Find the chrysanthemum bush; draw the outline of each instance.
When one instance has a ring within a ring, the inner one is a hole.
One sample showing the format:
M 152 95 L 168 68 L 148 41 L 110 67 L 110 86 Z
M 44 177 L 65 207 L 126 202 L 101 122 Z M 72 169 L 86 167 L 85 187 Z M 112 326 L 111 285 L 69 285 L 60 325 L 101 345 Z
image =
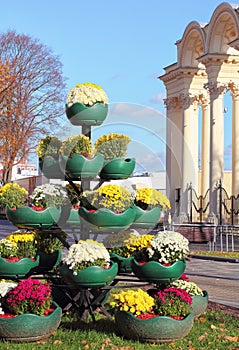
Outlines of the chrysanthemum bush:
M 126 245 L 129 239 L 133 239 L 139 236 L 139 232 L 133 229 L 128 230 L 108 235 L 104 238 L 103 243 L 111 253 L 114 253 L 119 255 L 122 257 L 128 257 L 131 255 L 131 251 Z
M 145 210 L 147 209 L 151 209 L 154 207 L 158 207 L 162 209 L 162 210 L 166 210 L 170 209 L 170 202 L 166 195 L 165 195 L 160 191 L 152 188 L 144 187 L 145 188 L 140 188 L 136 189 L 135 204 L 136 205 Z
M 154 236 L 150 242 L 150 246 L 146 249 L 145 253 L 146 253 L 145 257 L 146 261 L 156 261 L 163 264 L 173 263 L 179 260 L 184 260 L 188 256 L 189 252 L 189 243 L 188 239 L 181 234 L 177 232 L 173 231 L 160 231 Z
M 128 136 L 122 134 L 112 133 L 107 135 L 103 135 L 97 139 L 94 145 L 94 152 L 102 155 L 106 161 L 112 160 L 113 159 L 117 157 L 124 158 L 127 156 L 127 149 L 128 145 L 131 140 Z
M 75 88 L 71 88 L 67 96 L 67 104 L 70 108 L 73 104 L 78 103 L 84 104 L 86 106 L 91 106 L 98 102 L 103 104 L 107 104 L 108 102 L 108 97 L 104 90 L 103 90 L 101 86 L 94 84 L 95 83 L 85 82 L 87 83 L 77 84 Z
M 169 287 L 161 290 L 143 291 L 142 289 L 134 290 L 121 291 L 120 293 L 112 293 L 111 296 L 113 300 L 110 304 L 114 311 L 127 311 L 133 314 L 138 318 L 142 319 L 146 319 L 158 316 L 165 316 L 172 317 L 176 319 L 181 319 L 185 317 L 189 314 L 191 310 L 192 298 L 187 291 L 177 288 L 173 287 Z
M 80 197 L 81 204 L 88 209 L 92 209 L 96 210 L 100 208 L 106 208 L 118 213 L 122 212 L 128 208 L 133 205 L 133 194 L 123 187 L 115 184 L 110 184 L 99 187 L 97 190 L 87 191 L 83 191 Z
M 9 259 L 16 258 L 24 258 L 22 257 L 31 258 L 35 258 L 35 256 L 37 251 L 37 247 L 35 241 L 35 232 L 22 231 L 18 230 L 18 231 L 13 232 L 4 238 L 0 240 L 0 257 Z
M 29 313 L 43 316 L 45 315 L 46 309 L 50 308 L 52 302 L 51 293 L 50 283 L 41 281 L 36 279 L 29 278 L 19 282 L 17 286 L 9 290 L 5 296 L 3 302 L 3 308 L 6 313 L 17 315 Z
M 61 185 L 48 183 L 36 187 L 30 196 L 30 200 L 32 201 L 33 206 L 45 209 L 46 208 L 50 206 L 56 206 L 58 207 L 63 205 L 70 204 L 70 202 L 66 188 Z
M 57 155 L 61 146 L 61 140 L 57 138 L 59 137 L 51 136 L 50 135 L 41 139 L 38 144 L 36 148 L 36 152 L 39 158 L 43 158 L 48 155 L 50 156 L 55 155 Z
M 174 281 L 169 285 L 172 287 L 179 288 L 184 290 L 192 296 L 198 295 L 203 296 L 203 292 L 202 290 L 195 282 L 183 280 L 184 279 L 179 279 Z
M 63 258 L 63 263 L 67 265 L 69 269 L 72 270 L 74 275 L 77 275 L 77 272 L 88 267 L 93 266 L 98 266 L 108 269 L 110 266 L 110 256 L 108 251 L 103 244 L 93 240 L 84 240 L 86 241 L 81 240 L 77 243 L 71 245 L 65 258 Z
M 92 154 L 92 144 L 90 139 L 88 136 L 81 134 L 77 134 L 79 135 L 72 135 L 62 141 L 62 144 L 59 151 L 61 154 L 70 158 L 77 154 L 78 154 L 82 155 L 86 157 L 90 157 Z
M 0 187 L 0 206 L 4 206 L 2 207 L 8 206 L 11 208 L 18 208 L 23 206 L 26 204 L 28 195 L 28 191 L 27 190 L 16 183 L 12 182 L 14 183 L 8 183 Z

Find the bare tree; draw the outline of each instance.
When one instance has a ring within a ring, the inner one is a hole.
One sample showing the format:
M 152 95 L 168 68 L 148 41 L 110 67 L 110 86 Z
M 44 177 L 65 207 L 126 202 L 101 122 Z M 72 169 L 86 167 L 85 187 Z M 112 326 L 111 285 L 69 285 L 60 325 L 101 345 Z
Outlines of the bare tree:
M 64 79 L 62 73 L 62 65 L 58 57 L 52 53 L 51 49 L 42 44 L 37 40 L 25 35 L 20 35 L 13 31 L 8 31 L 7 33 L 0 35 L 0 80 L 4 81 L 4 89 L 0 89 L 0 155 L 3 165 L 3 183 L 11 181 L 12 167 L 26 157 L 36 147 L 37 141 L 42 135 L 50 133 L 59 124 L 60 118 L 64 113 L 64 102 L 66 94 Z

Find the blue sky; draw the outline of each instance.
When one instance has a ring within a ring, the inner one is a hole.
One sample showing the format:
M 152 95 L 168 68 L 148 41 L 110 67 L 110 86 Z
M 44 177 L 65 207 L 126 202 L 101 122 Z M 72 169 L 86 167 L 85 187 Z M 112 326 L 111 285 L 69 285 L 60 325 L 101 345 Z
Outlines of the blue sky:
M 193 20 L 200 22 L 209 22 L 214 10 L 223 1 L 211 0 L 205 0 L 197 1 L 187 0 L 179 2 L 175 0 L 168 1 L 150 0 L 104 0 L 100 1 L 94 0 L 89 1 L 73 0 L 43 0 L 39 1 L 29 0 L 17 0 L 5 1 L 1 0 L 1 12 L 0 31 L 15 30 L 20 34 L 25 34 L 37 39 L 43 44 L 51 48 L 54 54 L 58 55 L 63 65 L 63 73 L 67 80 L 68 89 L 76 85 L 87 81 L 101 85 L 108 95 L 111 106 L 111 110 L 115 112 L 120 102 L 121 110 L 107 117 L 106 124 L 94 130 L 92 134 L 95 138 L 104 133 L 118 131 L 126 134 L 126 130 L 132 140 L 130 156 L 136 156 L 139 164 L 148 171 L 165 170 L 165 108 L 163 102 L 165 95 L 165 89 L 163 84 L 157 77 L 165 73 L 163 68 L 177 61 L 177 54 L 175 42 L 181 38 L 186 27 Z M 226 146 L 230 146 L 230 135 L 226 139 Z M 79 133 L 74 127 L 70 132 Z M 61 133 L 62 129 L 55 132 Z

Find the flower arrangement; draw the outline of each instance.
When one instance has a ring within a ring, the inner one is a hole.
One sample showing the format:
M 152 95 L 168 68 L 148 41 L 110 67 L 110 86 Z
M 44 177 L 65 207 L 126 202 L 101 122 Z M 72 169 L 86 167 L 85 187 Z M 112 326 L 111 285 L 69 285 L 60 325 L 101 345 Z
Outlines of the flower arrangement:
M 59 250 L 63 249 L 64 246 L 62 242 L 67 238 L 67 234 L 64 232 L 59 232 L 57 236 L 54 233 L 50 232 L 44 232 L 46 231 L 38 232 L 38 230 L 35 234 L 35 243 L 37 252 L 42 252 L 46 254 L 51 254 L 56 251 Z
M 162 208 L 160 209 L 165 210 L 170 209 L 170 202 L 166 195 L 165 195 L 158 190 L 151 188 L 143 187 L 145 188 L 140 188 L 136 189 L 135 204 L 136 205 L 145 210 L 146 209 L 151 209 L 156 206 Z
M 57 137 L 53 136 L 46 136 L 46 137 L 41 139 L 39 142 L 37 147 L 36 148 L 36 152 L 39 158 L 41 158 L 41 159 L 48 155 L 50 155 L 50 156 L 58 154 L 61 146 L 61 142 Z
M 57 207 L 71 203 L 70 202 L 68 196 L 68 194 L 66 188 L 60 185 L 56 184 L 52 184 L 46 183 L 48 184 L 41 185 L 36 187 L 30 196 L 29 196 L 35 209 L 44 209 L 50 206 L 57 206 Z
M 77 84 L 75 88 L 71 88 L 67 96 L 67 103 L 68 107 L 70 107 L 74 104 L 76 103 L 80 103 L 87 106 L 91 106 L 98 102 L 103 104 L 107 104 L 108 103 L 108 99 L 107 95 L 101 86 L 96 85 L 92 83 L 87 82 L 82 84 Z
M 136 317 L 143 320 L 159 316 L 166 316 L 171 317 L 175 319 L 182 319 L 188 315 L 191 311 L 192 297 L 184 290 L 177 288 L 170 287 L 162 290 L 154 290 L 146 292 L 141 289 L 135 290 L 130 290 L 119 292 L 121 293 L 112 294 L 113 301 L 110 302 L 110 306 L 115 310 L 124 311 L 128 311 Z
M 184 260 L 187 256 L 189 252 L 189 242 L 184 236 L 177 232 L 173 231 L 160 231 L 148 242 L 149 246 L 141 252 L 137 253 L 137 250 L 135 253 L 135 257 L 137 261 L 145 261 L 143 262 L 152 261 L 156 261 L 162 264 L 171 264 L 179 260 Z
M 50 308 L 52 302 L 51 297 L 51 292 L 50 283 L 46 282 L 41 282 L 40 280 L 28 278 L 19 282 L 16 287 L 10 289 L 5 296 L 3 302 L 3 308 L 5 312 L 11 314 L 15 315 L 19 315 L 29 313 L 39 315 L 41 316 L 46 315 L 46 311 Z
M 127 150 L 128 144 L 131 140 L 128 136 L 120 134 L 115 133 L 111 133 L 111 134 L 102 136 L 97 139 L 94 145 L 94 152 L 102 155 L 106 161 L 112 160 L 113 159 L 117 157 L 125 158 L 127 154 Z
M 131 252 L 126 245 L 129 239 L 140 236 L 139 235 L 139 234 L 136 230 L 130 229 L 131 230 L 115 233 L 116 234 L 107 235 L 103 241 L 103 244 L 106 246 L 110 253 L 114 253 L 119 255 L 122 257 L 129 257 L 131 254 Z
M 128 208 L 133 205 L 133 195 L 125 188 L 118 185 L 113 184 L 110 184 L 99 187 L 97 190 L 87 191 L 83 191 L 80 198 L 81 205 L 88 209 L 96 210 L 100 208 L 107 208 L 115 212 L 120 213 Z
M 60 153 L 63 155 L 69 157 L 67 158 L 71 158 L 76 154 L 80 154 L 88 158 L 92 155 L 92 151 L 91 148 L 92 146 L 90 138 L 82 134 L 77 134 L 79 135 L 72 135 L 62 141 L 62 144 L 60 148 Z
M 11 208 L 18 208 L 24 206 L 27 201 L 28 194 L 27 190 L 16 183 L 12 182 L 14 183 L 8 183 L 0 187 L 0 206 L 8 206 Z
M 77 243 L 70 246 L 67 256 L 63 259 L 63 263 L 67 265 L 69 269 L 73 270 L 73 274 L 77 276 L 77 272 L 91 266 L 99 266 L 108 269 L 110 266 L 110 256 L 108 251 L 103 244 L 90 239 L 85 241 L 81 240 Z
M 113 300 L 110 304 L 111 307 L 116 310 L 123 311 L 128 311 L 134 315 L 138 316 L 147 313 L 151 312 L 154 304 L 154 299 L 146 292 L 141 289 L 136 290 L 132 290 L 128 289 L 130 290 L 124 291 L 124 290 L 119 293 L 112 294 Z
M 192 298 L 187 291 L 179 288 L 174 287 L 170 287 L 162 290 L 157 291 L 153 296 L 154 300 L 154 304 L 153 309 L 154 313 L 161 316 L 169 316 L 178 319 L 182 319 L 189 314 L 191 310 Z
M 1 257 L 9 259 L 16 258 L 35 258 L 36 253 L 37 249 L 35 242 L 35 238 L 36 232 L 20 231 L 21 230 L 13 232 L 12 233 L 6 236 L 6 238 L 1 240 L 0 243 L 0 253 Z

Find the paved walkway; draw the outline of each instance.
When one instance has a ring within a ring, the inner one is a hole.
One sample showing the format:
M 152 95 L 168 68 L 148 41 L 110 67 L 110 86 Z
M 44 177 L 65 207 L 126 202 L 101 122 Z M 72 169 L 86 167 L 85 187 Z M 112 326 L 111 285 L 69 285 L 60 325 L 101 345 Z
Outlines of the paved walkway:
M 239 284 L 239 262 L 216 261 L 205 259 L 191 258 L 187 263 L 185 273 L 189 276 L 190 280 L 198 284 L 200 288 L 208 291 L 209 295 L 209 300 L 220 303 L 222 304 L 239 308 L 239 300 L 238 296 Z M 17 230 L 17 228 L 9 223 L 7 220 L 0 220 L 0 239 L 4 237 L 8 234 L 12 232 Z

